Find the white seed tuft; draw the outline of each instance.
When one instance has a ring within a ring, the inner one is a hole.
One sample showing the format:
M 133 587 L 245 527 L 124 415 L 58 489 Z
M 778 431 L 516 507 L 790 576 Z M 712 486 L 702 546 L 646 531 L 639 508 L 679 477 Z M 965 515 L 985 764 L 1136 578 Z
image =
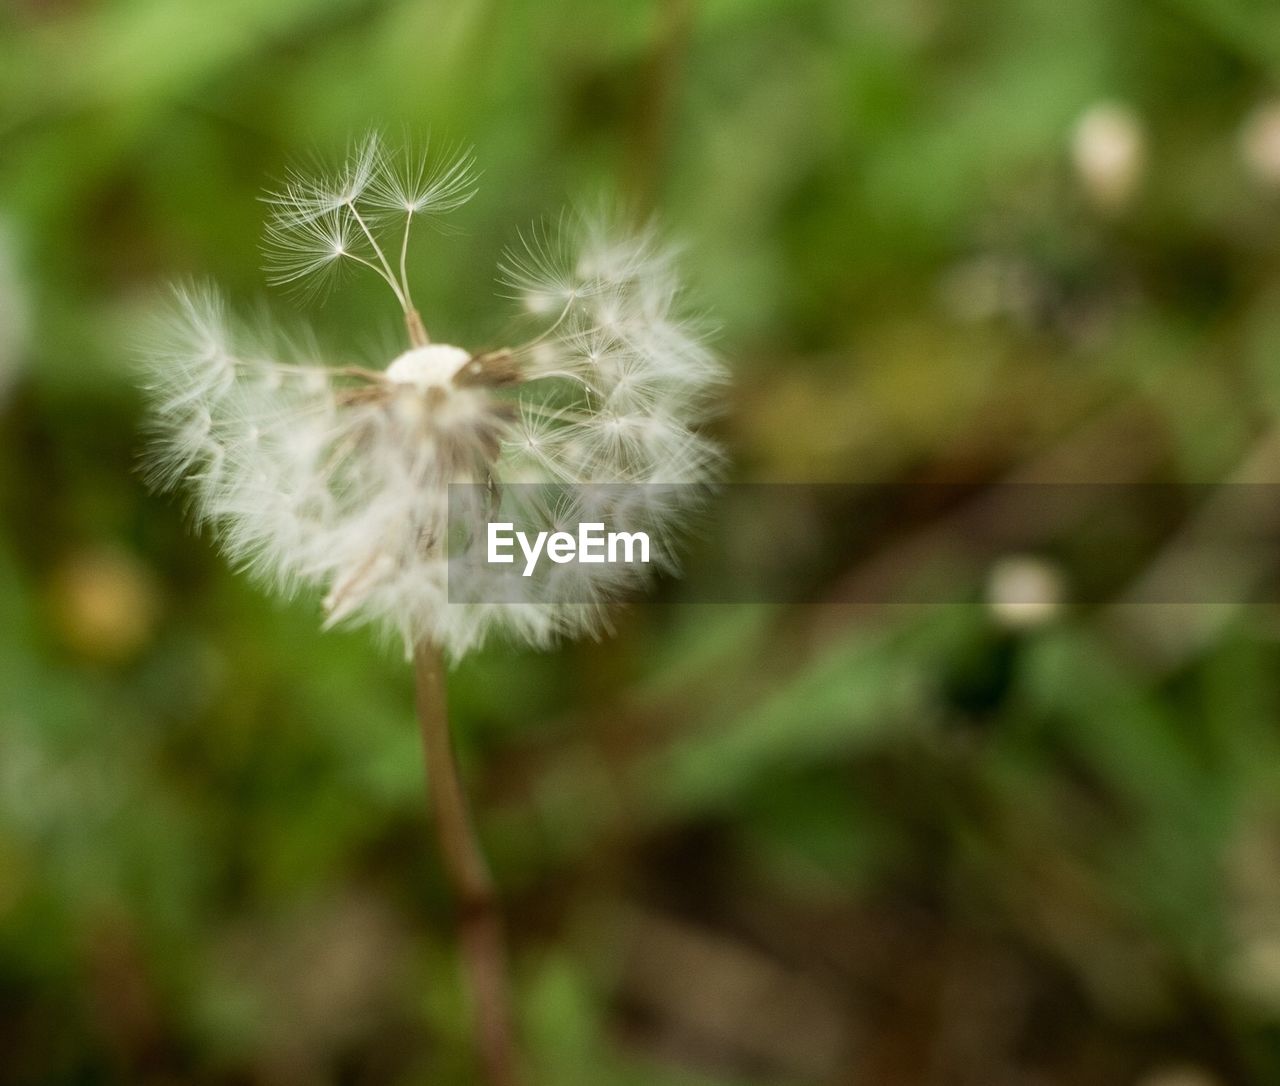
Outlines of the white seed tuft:
M 157 486 L 187 485 L 198 520 L 210 526 L 233 563 L 285 591 L 313 586 L 323 598 L 326 624 L 371 624 L 404 640 L 406 649 L 429 639 L 457 657 L 496 633 L 533 645 L 604 629 L 606 603 L 640 576 L 634 568 L 605 565 L 556 568 L 553 586 L 577 602 L 450 603 L 449 484 L 553 483 L 551 492 L 528 498 L 525 512 L 551 526 L 590 515 L 608 518 L 619 528 L 671 538 L 687 505 L 662 488 L 588 497 L 582 486 L 601 484 L 703 484 L 715 473 L 717 448 L 696 432 L 724 375 L 698 324 L 685 315 L 672 252 L 651 228 L 630 232 L 599 216 L 569 218 L 526 235 L 502 263 L 503 278 L 524 310 L 541 320 L 530 341 L 507 350 L 479 353 L 446 344 L 416 345 L 377 369 L 323 366 L 274 340 L 255 341 L 231 320 L 218 293 L 209 287 L 180 287 L 148 353 L 148 385 L 156 431 L 149 471 Z M 364 264 L 389 283 L 414 329 L 416 318 L 403 259 L 411 219 L 459 207 L 474 189 L 470 156 L 437 167 L 418 157 L 391 158 L 372 137 L 356 145 L 346 166 L 326 180 L 295 175 L 269 199 L 275 280 L 292 283 L 327 273 L 342 263 Z M 379 234 L 394 213 L 404 225 L 395 250 Z

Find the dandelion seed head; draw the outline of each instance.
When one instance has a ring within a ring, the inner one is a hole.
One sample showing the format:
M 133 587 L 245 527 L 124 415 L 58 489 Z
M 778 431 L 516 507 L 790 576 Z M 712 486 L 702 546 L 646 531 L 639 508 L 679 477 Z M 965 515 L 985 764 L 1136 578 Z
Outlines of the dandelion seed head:
M 699 323 L 685 312 L 673 253 L 652 227 L 632 231 L 601 215 L 568 216 L 525 233 L 500 262 L 500 279 L 534 326 L 526 342 L 488 352 L 428 342 L 413 304 L 405 261 L 413 221 L 459 207 L 475 190 L 471 155 L 442 159 L 389 154 L 373 136 L 355 145 L 345 165 L 325 178 L 295 174 L 268 199 L 267 241 L 275 283 L 313 282 L 341 266 L 359 267 L 384 279 L 402 306 L 414 346 L 373 367 L 317 363 L 316 349 L 290 346 L 278 335 L 249 335 L 210 286 L 179 287 L 146 356 L 155 431 L 149 475 L 161 487 L 185 486 L 197 521 L 209 527 L 234 565 L 285 592 L 318 589 L 326 625 L 371 625 L 411 647 L 430 640 L 457 657 L 496 634 L 536 646 L 607 629 L 609 600 L 644 575 L 623 565 L 553 569 L 547 583 L 575 602 L 450 603 L 450 484 L 551 483 L 552 496 L 521 499 L 542 524 L 568 526 L 589 512 L 665 539 L 675 534 L 684 507 L 670 493 L 588 498 L 583 488 L 616 483 L 703 484 L 718 470 L 719 450 L 696 430 L 724 375 Z M 481 590 L 493 574 L 466 568 Z

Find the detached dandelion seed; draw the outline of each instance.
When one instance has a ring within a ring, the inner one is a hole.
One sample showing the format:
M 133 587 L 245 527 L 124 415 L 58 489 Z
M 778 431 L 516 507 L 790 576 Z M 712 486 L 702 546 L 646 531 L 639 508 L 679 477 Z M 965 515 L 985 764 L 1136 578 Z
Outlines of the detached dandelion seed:
M 475 193 L 475 168 L 469 153 L 438 161 L 421 154 L 392 154 L 372 135 L 356 144 L 341 168 L 327 176 L 293 173 L 267 198 L 266 251 L 271 281 L 288 286 L 329 282 L 344 269 L 368 272 L 384 281 L 404 313 L 408 348 L 381 366 L 326 365 L 269 335 L 249 335 L 210 286 L 179 287 L 147 360 L 155 440 L 148 463 L 159 487 L 189 487 L 197 520 L 211 529 L 231 562 L 284 591 L 314 589 L 323 601 L 326 625 L 369 625 L 400 640 L 414 661 L 435 826 L 460 909 L 460 939 L 475 1001 L 481 1055 L 490 1083 L 518 1082 L 506 994 L 505 956 L 493 891 L 473 832 L 453 753 L 445 710 L 443 656 L 458 658 L 493 636 L 540 647 L 566 636 L 595 635 L 604 629 L 611 590 L 633 584 L 634 572 L 609 565 L 555 574 L 573 586 L 575 602 L 451 603 L 448 596 L 449 484 L 701 484 L 713 476 L 720 454 L 697 430 L 725 376 L 699 325 L 685 313 L 673 252 L 651 227 L 626 231 L 607 215 L 573 215 L 525 234 L 500 265 L 505 290 L 539 327 L 527 342 L 483 352 L 431 341 L 413 298 L 406 262 L 414 225 L 460 208 Z M 651 501 L 631 499 L 618 514 L 618 527 L 672 534 L 685 510 L 669 491 Z

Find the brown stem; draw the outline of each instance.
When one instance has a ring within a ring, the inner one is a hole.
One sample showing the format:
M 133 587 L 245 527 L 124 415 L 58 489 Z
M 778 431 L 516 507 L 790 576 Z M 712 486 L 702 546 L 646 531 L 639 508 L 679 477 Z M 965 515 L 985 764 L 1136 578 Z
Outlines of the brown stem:
M 461 955 L 471 991 L 480 1056 L 489 1086 L 518 1086 L 509 990 L 506 949 L 501 917 L 491 877 L 476 836 L 460 774 L 448 722 L 444 665 L 439 648 L 425 643 L 415 650 L 416 705 L 423 738 L 432 815 L 444 868 L 455 898 Z
M 411 343 L 414 348 L 427 346 L 430 340 L 419 313 L 416 309 L 406 309 L 405 316 L 405 321 Z

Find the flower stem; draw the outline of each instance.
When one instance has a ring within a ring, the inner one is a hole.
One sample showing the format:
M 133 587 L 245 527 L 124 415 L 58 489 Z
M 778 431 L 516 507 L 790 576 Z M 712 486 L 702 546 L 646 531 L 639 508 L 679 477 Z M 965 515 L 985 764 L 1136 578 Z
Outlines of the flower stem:
M 376 237 L 357 208 L 354 199 L 347 199 L 345 206 L 366 237 L 381 267 L 383 276 L 391 287 L 402 307 L 407 312 L 411 308 L 408 300 L 397 282 L 383 250 L 379 244 Z
M 400 257 L 399 266 L 401 287 L 405 298 L 411 309 L 413 304 L 407 277 L 407 270 L 406 263 L 408 246 L 413 218 L 412 211 L 406 217 L 400 251 Z
M 461 955 L 471 991 L 479 1052 L 488 1086 L 518 1086 L 520 1080 L 516 1067 L 505 940 L 494 886 L 476 836 L 461 778 L 448 722 L 444 664 L 438 647 L 424 643 L 415 650 L 416 705 L 423 738 L 432 816 L 445 873 L 455 898 Z
M 411 345 L 416 348 L 428 345 L 430 340 L 417 309 L 409 306 L 405 311 L 405 321 Z

